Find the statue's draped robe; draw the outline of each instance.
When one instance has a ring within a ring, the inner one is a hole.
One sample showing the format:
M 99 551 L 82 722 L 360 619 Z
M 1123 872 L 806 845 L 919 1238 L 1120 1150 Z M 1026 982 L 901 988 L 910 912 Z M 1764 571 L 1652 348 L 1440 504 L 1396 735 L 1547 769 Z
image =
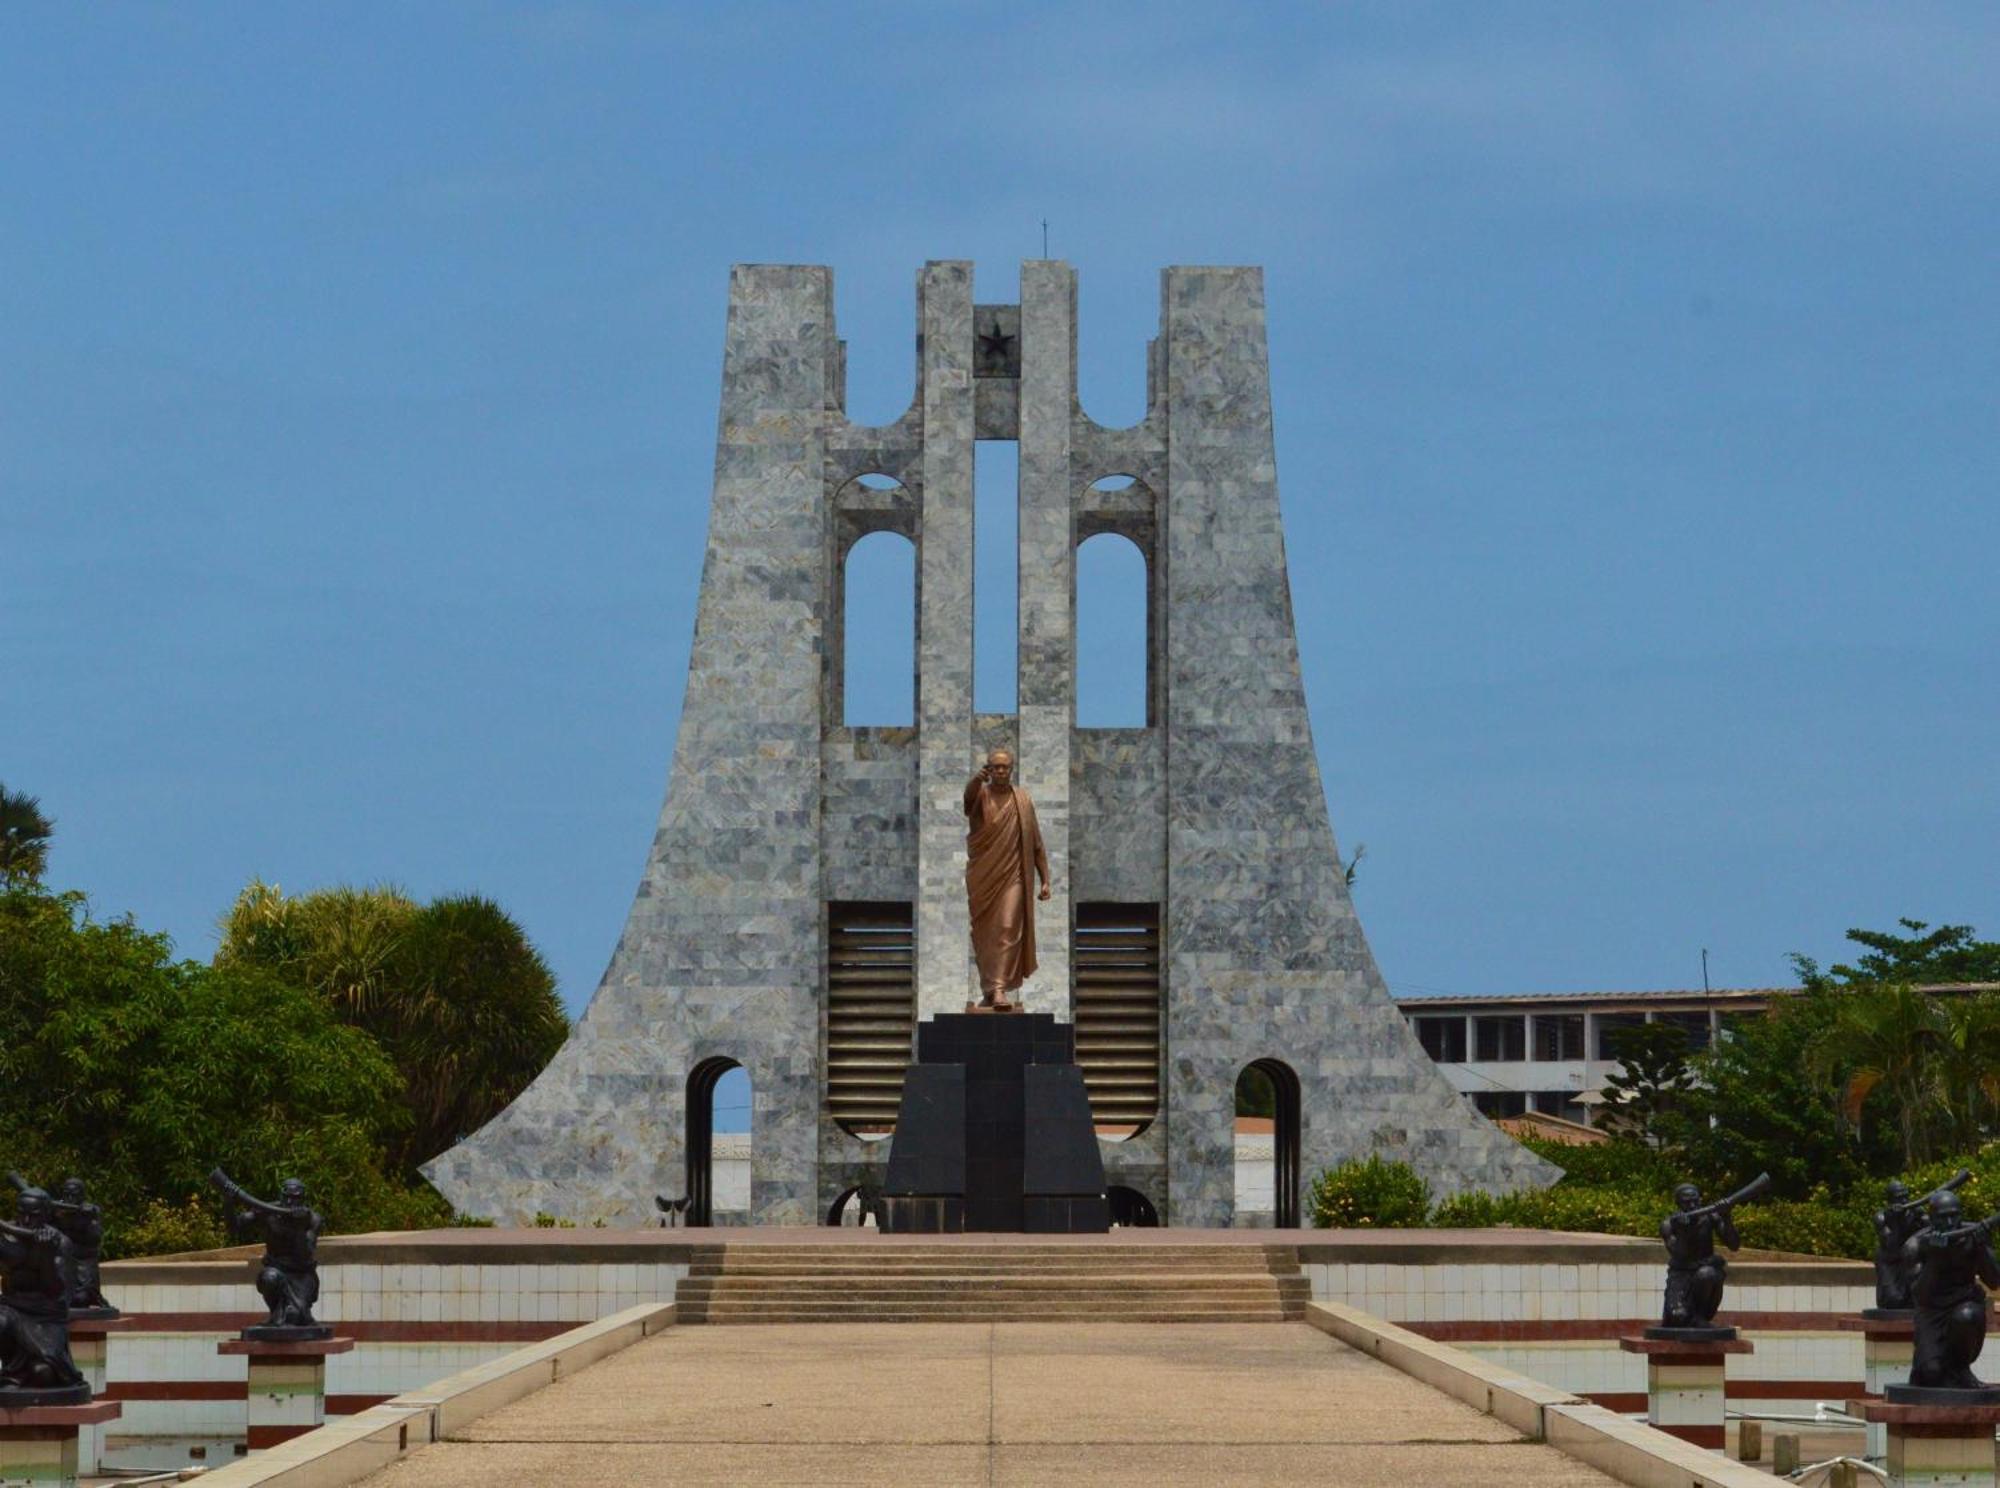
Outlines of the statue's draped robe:
M 999 995 L 1017 990 L 1037 966 L 1033 921 L 1036 871 L 1048 877 L 1048 861 L 1029 796 L 1018 786 L 995 792 L 977 777 L 967 787 L 963 804 L 968 822 L 966 882 L 973 943 L 983 1000 L 991 1002 Z
M 0 1289 L 0 1389 L 59 1389 L 84 1383 L 68 1349 L 69 1295 L 73 1279 L 71 1243 L 58 1232 L 57 1244 L 51 1247 L 0 1236 L 0 1266 L 6 1273 L 4 1289 Z

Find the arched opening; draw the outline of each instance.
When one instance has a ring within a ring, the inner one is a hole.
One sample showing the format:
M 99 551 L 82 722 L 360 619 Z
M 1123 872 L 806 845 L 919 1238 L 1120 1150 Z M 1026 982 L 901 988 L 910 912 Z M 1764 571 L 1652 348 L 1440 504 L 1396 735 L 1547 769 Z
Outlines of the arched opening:
M 699 1062 L 689 1074 L 686 1103 L 686 1174 L 688 1202 L 686 1223 L 691 1227 L 713 1225 L 719 1213 L 749 1213 L 750 1084 L 745 1069 L 734 1059 L 718 1056 Z M 718 1162 L 718 1133 L 726 1139 Z
M 979 440 L 974 445 L 973 620 L 973 708 L 980 713 L 1013 713 L 1018 708 L 1019 623 L 1019 494 L 1018 447 L 1014 441 Z
M 882 1228 L 886 1221 L 886 1206 L 879 1190 L 870 1185 L 862 1185 L 846 1189 L 835 1198 L 828 1210 L 825 1223 L 829 1227 Z
M 1076 560 L 1076 722 L 1079 727 L 1142 728 L 1148 725 L 1148 578 L 1146 560 L 1138 545 L 1120 533 L 1100 533 L 1079 544 Z
M 1138 1190 L 1125 1185 L 1111 1185 L 1106 1192 L 1112 1226 L 1120 1228 L 1150 1228 L 1159 1226 L 1158 1213 L 1151 1200 Z
M 913 724 L 916 665 L 916 545 L 900 534 L 878 530 L 860 538 L 847 552 L 842 580 L 842 721 L 845 726 L 909 726 Z
M 1280 1060 L 1265 1058 L 1254 1061 L 1240 1072 L 1236 1083 L 1234 1135 L 1236 1222 L 1239 1226 L 1299 1227 L 1301 1092 L 1296 1072 Z

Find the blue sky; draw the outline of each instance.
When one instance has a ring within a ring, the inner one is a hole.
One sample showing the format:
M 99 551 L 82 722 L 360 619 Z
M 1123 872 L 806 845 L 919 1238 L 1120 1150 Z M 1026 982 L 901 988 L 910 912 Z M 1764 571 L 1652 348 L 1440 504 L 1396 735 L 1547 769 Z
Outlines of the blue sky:
M 981 297 L 1006 301 L 1042 238 L 1080 270 L 1083 400 L 1103 423 L 1136 418 L 1163 264 L 1246 261 L 1266 266 L 1279 462 L 1307 693 L 1342 847 L 1367 844 L 1358 904 L 1392 987 L 1455 993 L 1696 985 L 1705 945 L 1718 986 L 1782 981 L 1789 950 L 1835 956 L 1843 929 L 1913 915 L 2000 930 L 2000 599 L 2000 275 L 2000 9 L 1979 5 L 786 6 L 12 6 L 0 15 L 0 106 L 13 141 L 0 207 L 0 782 L 37 793 L 60 822 L 51 876 L 207 955 L 216 917 L 252 874 L 297 890 L 343 881 L 492 894 L 528 926 L 580 1011 L 613 947 L 652 833 L 681 699 L 706 522 L 727 272 L 739 259 L 832 264 L 856 418 L 889 418 L 910 396 L 915 272 L 927 257 L 976 259 Z M 981 706 L 1009 699 L 1005 615 L 980 615 Z M 1002 449 L 982 457 L 982 493 L 1008 478 Z M 1118 606 L 1082 618 L 1116 642 Z M 985 594 L 1007 554 L 981 548 Z

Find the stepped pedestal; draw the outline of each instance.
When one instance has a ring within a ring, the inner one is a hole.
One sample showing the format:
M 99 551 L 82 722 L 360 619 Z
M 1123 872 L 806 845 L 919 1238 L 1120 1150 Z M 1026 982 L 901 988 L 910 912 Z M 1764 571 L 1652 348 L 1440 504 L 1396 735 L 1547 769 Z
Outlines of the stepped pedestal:
M 1646 1336 L 1620 1338 L 1620 1350 L 1646 1355 L 1648 1363 L 1648 1424 L 1700 1447 L 1721 1451 L 1725 1446 L 1726 1423 L 1725 1382 L 1727 1355 L 1751 1353 L 1753 1344 L 1737 1337 L 1734 1328 L 1690 1329 L 1649 1329 Z
M 1887 1488 L 1996 1488 L 1995 1427 L 2000 1424 L 2000 1401 L 1995 1400 L 1996 1391 L 1921 1390 L 1907 1385 L 1889 1385 L 1886 1399 L 1863 1399 L 1849 1402 L 1850 1412 L 1886 1429 Z M 1947 1397 L 1979 1397 L 1987 1397 L 1980 1403 L 1952 1403 Z
M 918 1026 L 917 1061 L 907 1069 L 884 1190 L 891 1233 L 959 1232 L 1104 1233 L 1110 1228 L 1103 1166 L 1081 1071 L 1074 1061 L 1074 1028 L 1046 1014 L 941 1014 Z
M 1881 1399 L 1889 1386 L 1907 1383 L 1914 1356 L 1914 1313 L 1908 1310 L 1871 1309 L 1858 1316 L 1838 1319 L 1838 1327 L 1844 1331 L 1861 1331 L 1864 1336 L 1864 1386 L 1868 1399 Z M 1888 1429 L 1885 1421 L 1869 1420 L 1866 1429 L 1866 1455 L 1870 1461 L 1882 1462 L 1887 1454 Z
M 94 1401 L 86 1404 L 29 1406 L 13 1409 L 0 1408 L 0 1483 L 28 1488 L 76 1488 L 79 1478 L 80 1432 L 101 1429 L 104 1422 L 117 1418 L 123 1408 L 116 1402 Z
M 244 1355 L 248 1357 L 247 1445 L 251 1452 L 268 1448 L 317 1428 L 324 1422 L 326 1358 L 350 1351 L 356 1345 L 353 1338 L 327 1338 L 284 1341 L 241 1338 L 226 1340 L 216 1346 L 223 1355 Z
M 109 1333 L 129 1328 L 132 1324 L 113 1309 L 94 1309 L 88 1312 L 73 1309 L 69 1332 L 72 1359 L 90 1386 L 94 1398 L 102 1395 L 106 1386 Z M 85 1477 L 96 1476 L 101 1466 L 104 1430 L 101 1420 L 79 1425 L 77 1470 Z

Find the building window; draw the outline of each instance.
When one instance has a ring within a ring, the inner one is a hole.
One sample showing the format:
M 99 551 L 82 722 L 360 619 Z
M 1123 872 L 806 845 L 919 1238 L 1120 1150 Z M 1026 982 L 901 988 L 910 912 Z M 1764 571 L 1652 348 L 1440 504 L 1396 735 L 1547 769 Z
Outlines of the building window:
M 1643 1025 L 1645 1018 L 1643 1014 L 1633 1013 L 1610 1013 L 1596 1015 L 1596 1058 L 1605 1061 L 1616 1061 L 1619 1056 L 1614 1046 L 1617 1034 L 1623 1029 Z
M 1463 1064 L 1466 1060 L 1466 1034 L 1465 1019 L 1461 1016 L 1419 1016 L 1415 1021 L 1418 1039 L 1426 1053 L 1437 1063 Z
M 1533 1096 L 1533 1106 L 1537 1112 L 1555 1116 L 1581 1124 L 1586 1124 L 1586 1110 L 1577 1099 L 1577 1091 L 1536 1091 Z
M 1669 1012 L 1657 1015 L 1657 1021 L 1682 1029 L 1687 1039 L 1687 1048 L 1690 1053 L 1698 1052 L 1708 1048 L 1710 1043 L 1710 1021 L 1707 1012 Z
M 1526 1059 L 1525 1019 L 1520 1016 L 1483 1016 L 1474 1019 L 1475 1059 L 1484 1062 L 1520 1062 Z
M 1535 1059 L 1541 1061 L 1571 1061 L 1585 1059 L 1584 1014 L 1540 1014 L 1534 1017 Z
M 1490 1118 L 1518 1117 L 1525 1113 L 1527 1097 L 1523 1092 L 1503 1091 L 1482 1091 L 1473 1093 L 1472 1099 L 1476 1109 Z

